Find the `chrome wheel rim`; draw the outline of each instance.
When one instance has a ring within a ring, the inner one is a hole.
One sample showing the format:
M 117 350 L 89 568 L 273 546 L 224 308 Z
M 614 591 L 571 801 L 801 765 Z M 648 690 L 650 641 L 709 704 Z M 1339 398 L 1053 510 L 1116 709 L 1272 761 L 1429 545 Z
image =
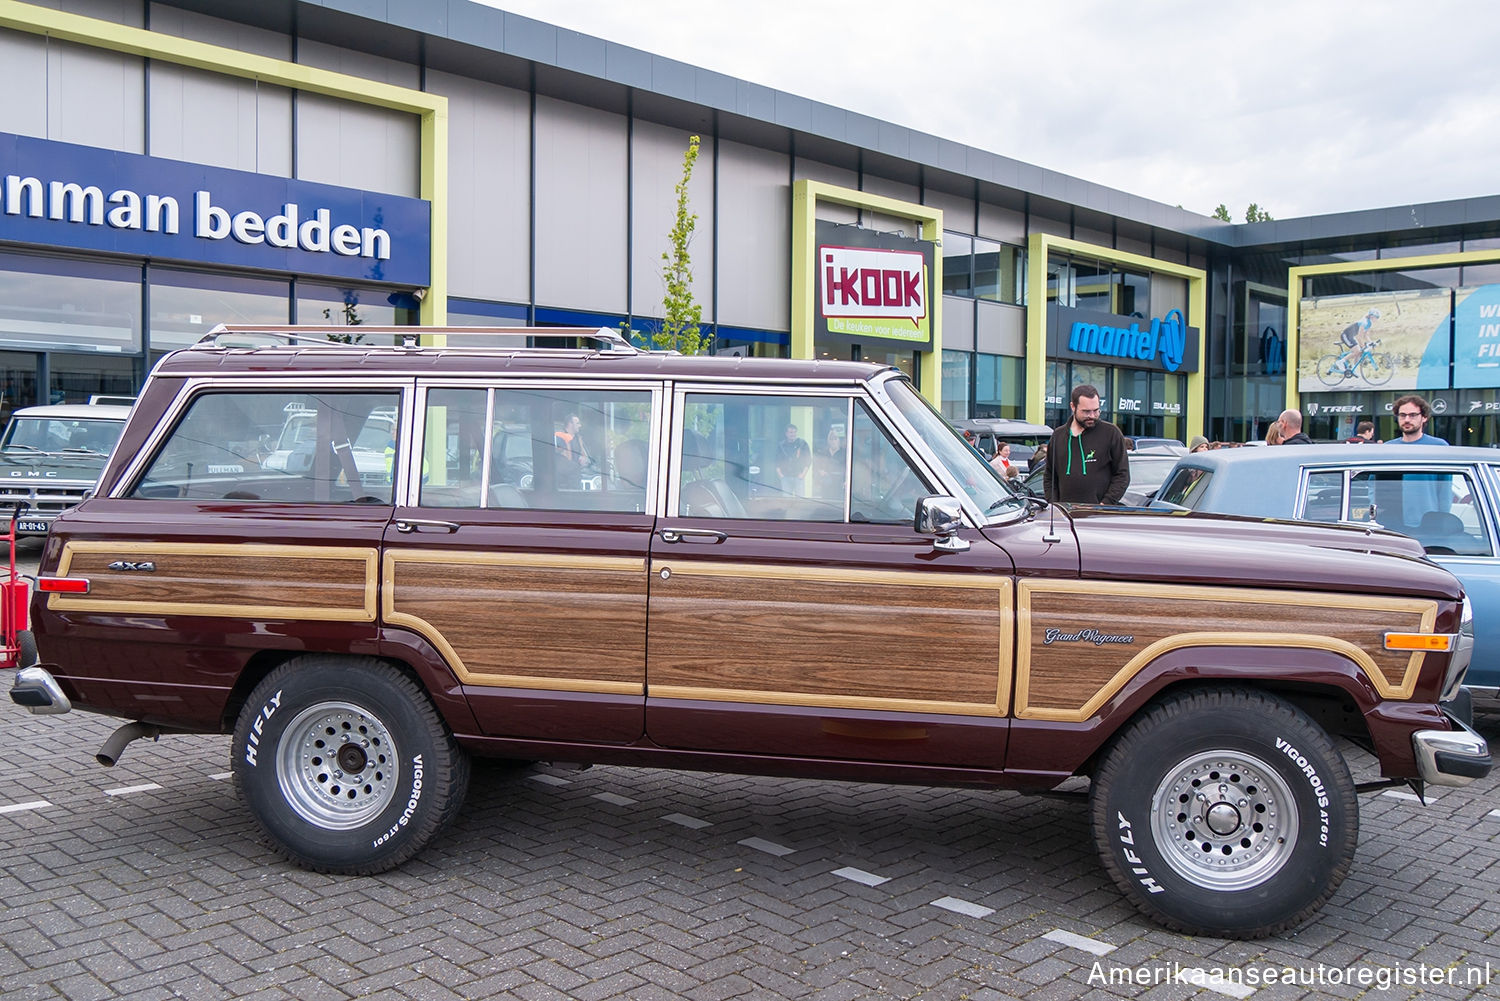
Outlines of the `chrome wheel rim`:
M 1152 832 L 1167 864 L 1178 875 L 1197 886 L 1217 890 L 1239 890 L 1264 883 L 1283 867 L 1296 847 L 1299 815 L 1291 788 L 1281 775 L 1259 758 L 1239 751 L 1213 750 L 1191 756 L 1170 769 L 1152 797 Z
M 286 801 L 301 818 L 318 827 L 331 830 L 347 830 L 359 827 L 380 814 L 394 800 L 399 761 L 396 746 L 387 728 L 375 717 L 351 703 L 332 702 L 316 704 L 297 715 L 286 728 L 277 758 L 277 779 Z

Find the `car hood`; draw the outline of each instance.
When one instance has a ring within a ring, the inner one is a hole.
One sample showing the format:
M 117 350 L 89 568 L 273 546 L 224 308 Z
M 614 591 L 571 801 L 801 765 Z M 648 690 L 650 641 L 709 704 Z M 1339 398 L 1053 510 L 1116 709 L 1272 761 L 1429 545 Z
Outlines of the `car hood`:
M 1419 542 L 1385 530 L 1272 519 L 1102 508 L 1073 510 L 1073 526 L 1079 545 L 1082 576 L 1089 578 L 1109 578 L 1366 593 L 1419 595 L 1457 600 L 1464 592 L 1454 575 L 1425 559 Z
M 96 481 L 108 459 L 107 455 L 80 453 L 35 453 L 22 450 L 9 450 L 0 453 L 0 479 L 59 479 Z

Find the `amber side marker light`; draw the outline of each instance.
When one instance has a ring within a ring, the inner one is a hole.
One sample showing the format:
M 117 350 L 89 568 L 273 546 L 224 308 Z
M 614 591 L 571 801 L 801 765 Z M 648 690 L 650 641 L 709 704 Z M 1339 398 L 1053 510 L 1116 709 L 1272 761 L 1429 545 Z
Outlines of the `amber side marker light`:
M 1384 637 L 1384 648 L 1391 650 L 1438 651 L 1444 652 L 1453 650 L 1454 636 L 1450 634 L 1402 633 L 1386 633 Z
M 47 577 L 38 577 L 37 582 L 37 590 L 44 593 L 89 593 L 89 580 L 85 578 Z

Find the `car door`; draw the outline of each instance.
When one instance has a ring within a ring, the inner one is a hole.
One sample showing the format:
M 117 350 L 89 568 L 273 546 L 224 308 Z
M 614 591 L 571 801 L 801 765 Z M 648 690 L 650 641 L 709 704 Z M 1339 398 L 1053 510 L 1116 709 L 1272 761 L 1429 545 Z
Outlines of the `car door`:
M 1309 520 L 1334 521 L 1341 517 L 1351 522 L 1375 524 L 1410 536 L 1422 544 L 1428 558 L 1460 578 L 1473 606 L 1476 638 L 1475 653 L 1468 677 L 1471 685 L 1489 688 L 1500 687 L 1500 539 L 1497 532 L 1496 467 L 1451 463 L 1385 465 L 1309 472 L 1306 477 L 1301 512 Z
M 997 767 L 1004 761 L 1011 678 L 1013 587 L 1009 557 L 971 527 L 958 534 L 971 545 L 963 552 L 940 552 L 911 526 L 916 499 L 935 492 L 931 473 L 856 388 L 750 392 L 710 386 L 678 386 L 674 395 L 669 482 L 665 511 L 652 538 L 646 718 L 648 737 L 661 746 L 728 753 Z
M 496 737 L 630 742 L 642 735 L 646 636 L 647 561 L 656 505 L 653 456 L 659 428 L 659 386 L 626 381 L 524 382 L 427 382 L 418 389 L 416 446 L 392 458 L 405 471 L 394 518 L 385 534 L 382 569 L 383 641 L 406 658 L 441 662 L 453 671 L 483 733 Z

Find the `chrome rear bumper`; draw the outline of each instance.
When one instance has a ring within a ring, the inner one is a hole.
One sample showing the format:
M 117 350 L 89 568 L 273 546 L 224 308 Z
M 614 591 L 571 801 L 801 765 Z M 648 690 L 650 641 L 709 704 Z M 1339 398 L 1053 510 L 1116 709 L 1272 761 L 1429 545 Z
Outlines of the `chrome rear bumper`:
M 22 668 L 18 671 L 10 693 L 13 702 L 34 714 L 62 714 L 72 711 L 71 703 L 53 676 L 43 667 L 35 665 Z
M 1492 762 L 1486 740 L 1465 723 L 1445 713 L 1455 730 L 1422 730 L 1411 735 L 1420 778 L 1428 784 L 1444 786 L 1462 786 L 1489 774 Z

